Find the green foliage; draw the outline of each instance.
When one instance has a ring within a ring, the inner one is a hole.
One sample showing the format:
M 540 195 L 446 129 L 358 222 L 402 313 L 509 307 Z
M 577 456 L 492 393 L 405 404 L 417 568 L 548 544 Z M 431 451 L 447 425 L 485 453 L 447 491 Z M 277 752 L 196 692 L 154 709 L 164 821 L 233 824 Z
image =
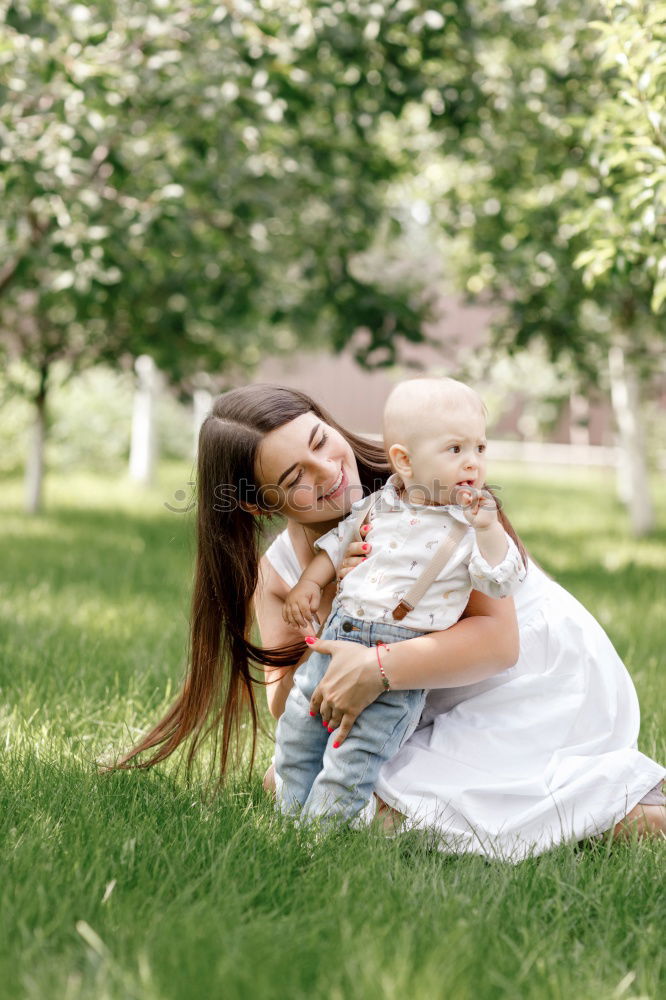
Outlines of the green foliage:
M 654 132 L 663 112 L 663 62 L 666 58 L 666 38 L 656 10 L 664 4 L 606 4 L 550 0 L 525 5 L 497 0 L 476 7 L 472 34 L 476 60 L 474 76 L 479 96 L 476 123 L 461 131 L 459 143 L 441 145 L 433 134 L 419 151 L 421 174 L 427 179 L 423 194 L 432 204 L 433 221 L 450 234 L 449 265 L 470 296 L 492 299 L 504 305 L 495 342 L 515 352 L 536 338 L 546 343 L 553 358 L 563 353 L 573 359 L 584 382 L 598 383 L 610 342 L 620 332 L 631 335 L 634 355 L 649 370 L 663 346 L 666 316 L 660 305 L 665 231 L 662 134 Z
M 189 997 L 308 999 L 314 995 L 364 1000 L 453 998 L 467 1000 L 656 998 L 664 993 L 662 845 L 650 844 L 567 846 L 517 866 L 439 855 L 419 835 L 387 839 L 369 831 L 331 838 L 323 846 L 279 819 L 259 785 L 273 749 L 268 735 L 261 739 L 258 771 L 250 782 L 239 778 L 219 800 L 205 801 L 198 776 L 189 787 L 173 762 L 149 772 L 100 777 L 93 764 L 100 752 L 126 745 L 165 708 L 183 674 L 192 561 L 192 516 L 171 513 L 163 506 L 189 479 L 189 465 L 163 467 L 161 485 L 147 493 L 113 477 L 51 476 L 49 515 L 29 519 L 18 512 L 21 483 L 5 484 L 0 540 L 0 684 L 2 688 L 0 787 L 0 997 L 4 1000 L 184 1000 Z M 640 749 L 660 760 L 664 755 L 663 629 L 657 613 L 663 587 L 664 532 L 638 542 L 626 535 L 621 508 L 609 500 L 611 474 L 564 472 L 558 476 L 495 468 L 511 517 L 537 559 L 600 618 L 633 674 L 643 709 Z M 662 482 L 658 497 L 662 519 L 666 511 Z
M 467 21 L 464 5 L 446 4 L 441 14 L 421 2 L 333 4 L 319 0 L 233 5 L 162 0 L 157 8 L 127 0 L 82 4 L 13 0 L 0 33 L 0 188 L 3 200 L 1 234 L 10 254 L 1 275 L 3 339 L 37 370 L 61 358 L 81 368 L 95 359 L 150 353 L 171 377 L 181 381 L 197 370 L 219 373 L 232 366 L 253 366 L 266 351 L 293 350 L 295 333 L 301 342 L 324 338 L 341 350 L 359 325 L 370 331 L 358 359 L 369 364 L 377 348 L 392 355 L 401 336 L 419 339 L 426 302 L 418 287 L 396 289 L 376 275 L 372 281 L 353 267 L 354 257 L 369 246 L 384 213 L 383 194 L 387 183 L 410 165 L 401 146 L 384 143 L 381 133 L 413 100 L 431 102 L 434 116 L 442 110 L 437 90 L 444 65 L 456 99 L 450 104 L 451 119 L 466 115 L 475 88 L 464 82 L 471 57 L 461 45 Z
M 661 312 L 666 298 L 666 3 L 659 0 L 624 2 L 620 0 L 604 0 L 603 8 L 609 20 L 593 23 L 599 38 L 596 48 L 605 77 L 604 92 L 582 133 L 589 152 L 589 163 L 600 179 L 601 196 L 593 200 L 580 212 L 578 224 L 591 248 L 579 254 L 574 264 L 583 268 L 583 278 L 587 287 L 607 287 L 617 281 L 640 287 L 639 274 L 652 290 L 651 307 L 655 313 Z

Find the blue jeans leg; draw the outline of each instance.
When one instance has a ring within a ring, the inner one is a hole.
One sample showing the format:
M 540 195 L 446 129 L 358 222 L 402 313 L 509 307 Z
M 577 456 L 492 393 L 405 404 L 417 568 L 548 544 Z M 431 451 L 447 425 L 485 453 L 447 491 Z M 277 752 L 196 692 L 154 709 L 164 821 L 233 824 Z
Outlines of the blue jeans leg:
M 372 794 L 381 765 L 393 756 L 418 725 L 425 699 L 425 691 L 415 690 L 385 692 L 360 714 L 347 738 L 337 750 L 328 742 L 324 753 L 323 765 L 312 786 L 303 808 L 303 818 L 313 819 L 326 817 L 331 820 L 349 819 L 361 810 Z
M 326 671 L 330 661 L 330 656 L 313 652 L 294 674 L 294 683 L 287 699 L 285 709 L 277 724 L 276 733 L 275 768 L 282 781 L 282 785 L 277 804 L 281 811 L 289 815 L 297 815 L 307 798 L 313 783 L 322 766 L 322 759 L 330 735 L 324 726 L 319 715 L 312 717 L 309 713 L 310 700 L 315 688 Z

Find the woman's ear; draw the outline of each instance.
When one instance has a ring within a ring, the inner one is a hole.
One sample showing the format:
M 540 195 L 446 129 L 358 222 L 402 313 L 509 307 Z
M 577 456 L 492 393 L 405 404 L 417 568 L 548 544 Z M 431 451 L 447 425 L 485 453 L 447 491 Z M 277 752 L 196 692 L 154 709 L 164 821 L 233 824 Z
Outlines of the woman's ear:
M 261 510 L 258 506 L 248 503 L 244 501 L 239 501 L 239 506 L 246 512 L 254 516 L 263 516 L 266 512 Z
M 391 463 L 396 472 L 401 476 L 404 481 L 412 478 L 412 471 L 411 462 L 408 450 L 405 446 L 399 443 L 394 443 L 388 450 L 388 455 Z

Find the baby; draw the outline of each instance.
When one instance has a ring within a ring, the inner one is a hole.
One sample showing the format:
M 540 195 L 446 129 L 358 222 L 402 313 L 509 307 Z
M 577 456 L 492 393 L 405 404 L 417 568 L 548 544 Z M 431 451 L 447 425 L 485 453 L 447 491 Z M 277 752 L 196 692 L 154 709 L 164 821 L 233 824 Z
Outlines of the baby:
M 281 811 L 307 819 L 343 820 L 357 815 L 369 801 L 382 763 L 393 756 L 418 725 L 425 699 L 424 690 L 392 690 L 382 660 L 382 645 L 453 626 L 464 611 L 472 588 L 496 598 L 510 595 L 527 574 L 517 547 L 498 521 L 496 501 L 485 487 L 486 418 L 483 402 L 471 388 L 450 378 L 419 378 L 400 383 L 390 394 L 384 410 L 384 441 L 394 473 L 380 491 L 353 504 L 351 514 L 316 542 L 317 553 L 285 600 L 284 619 L 297 627 L 308 626 L 319 606 L 322 589 L 336 577 L 339 562 L 363 522 L 372 522 L 373 554 L 343 578 L 320 638 L 354 641 L 377 647 L 378 668 L 385 688 L 381 695 L 359 715 L 347 739 L 340 746 L 309 710 L 310 698 L 327 669 L 331 657 L 315 652 L 299 667 L 276 732 L 277 801 Z

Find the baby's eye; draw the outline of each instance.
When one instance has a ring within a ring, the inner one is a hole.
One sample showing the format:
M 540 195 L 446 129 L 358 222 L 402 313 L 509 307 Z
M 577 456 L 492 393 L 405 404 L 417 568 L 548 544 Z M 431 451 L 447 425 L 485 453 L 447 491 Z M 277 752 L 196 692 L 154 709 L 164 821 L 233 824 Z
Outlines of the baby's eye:
M 452 451 L 455 453 L 459 453 L 460 451 L 460 446 L 458 445 L 452 445 L 454 446 L 450 446 L 448 450 Z
M 482 453 L 486 451 L 487 445 L 483 444 L 484 445 L 479 445 L 478 448 L 479 453 Z

